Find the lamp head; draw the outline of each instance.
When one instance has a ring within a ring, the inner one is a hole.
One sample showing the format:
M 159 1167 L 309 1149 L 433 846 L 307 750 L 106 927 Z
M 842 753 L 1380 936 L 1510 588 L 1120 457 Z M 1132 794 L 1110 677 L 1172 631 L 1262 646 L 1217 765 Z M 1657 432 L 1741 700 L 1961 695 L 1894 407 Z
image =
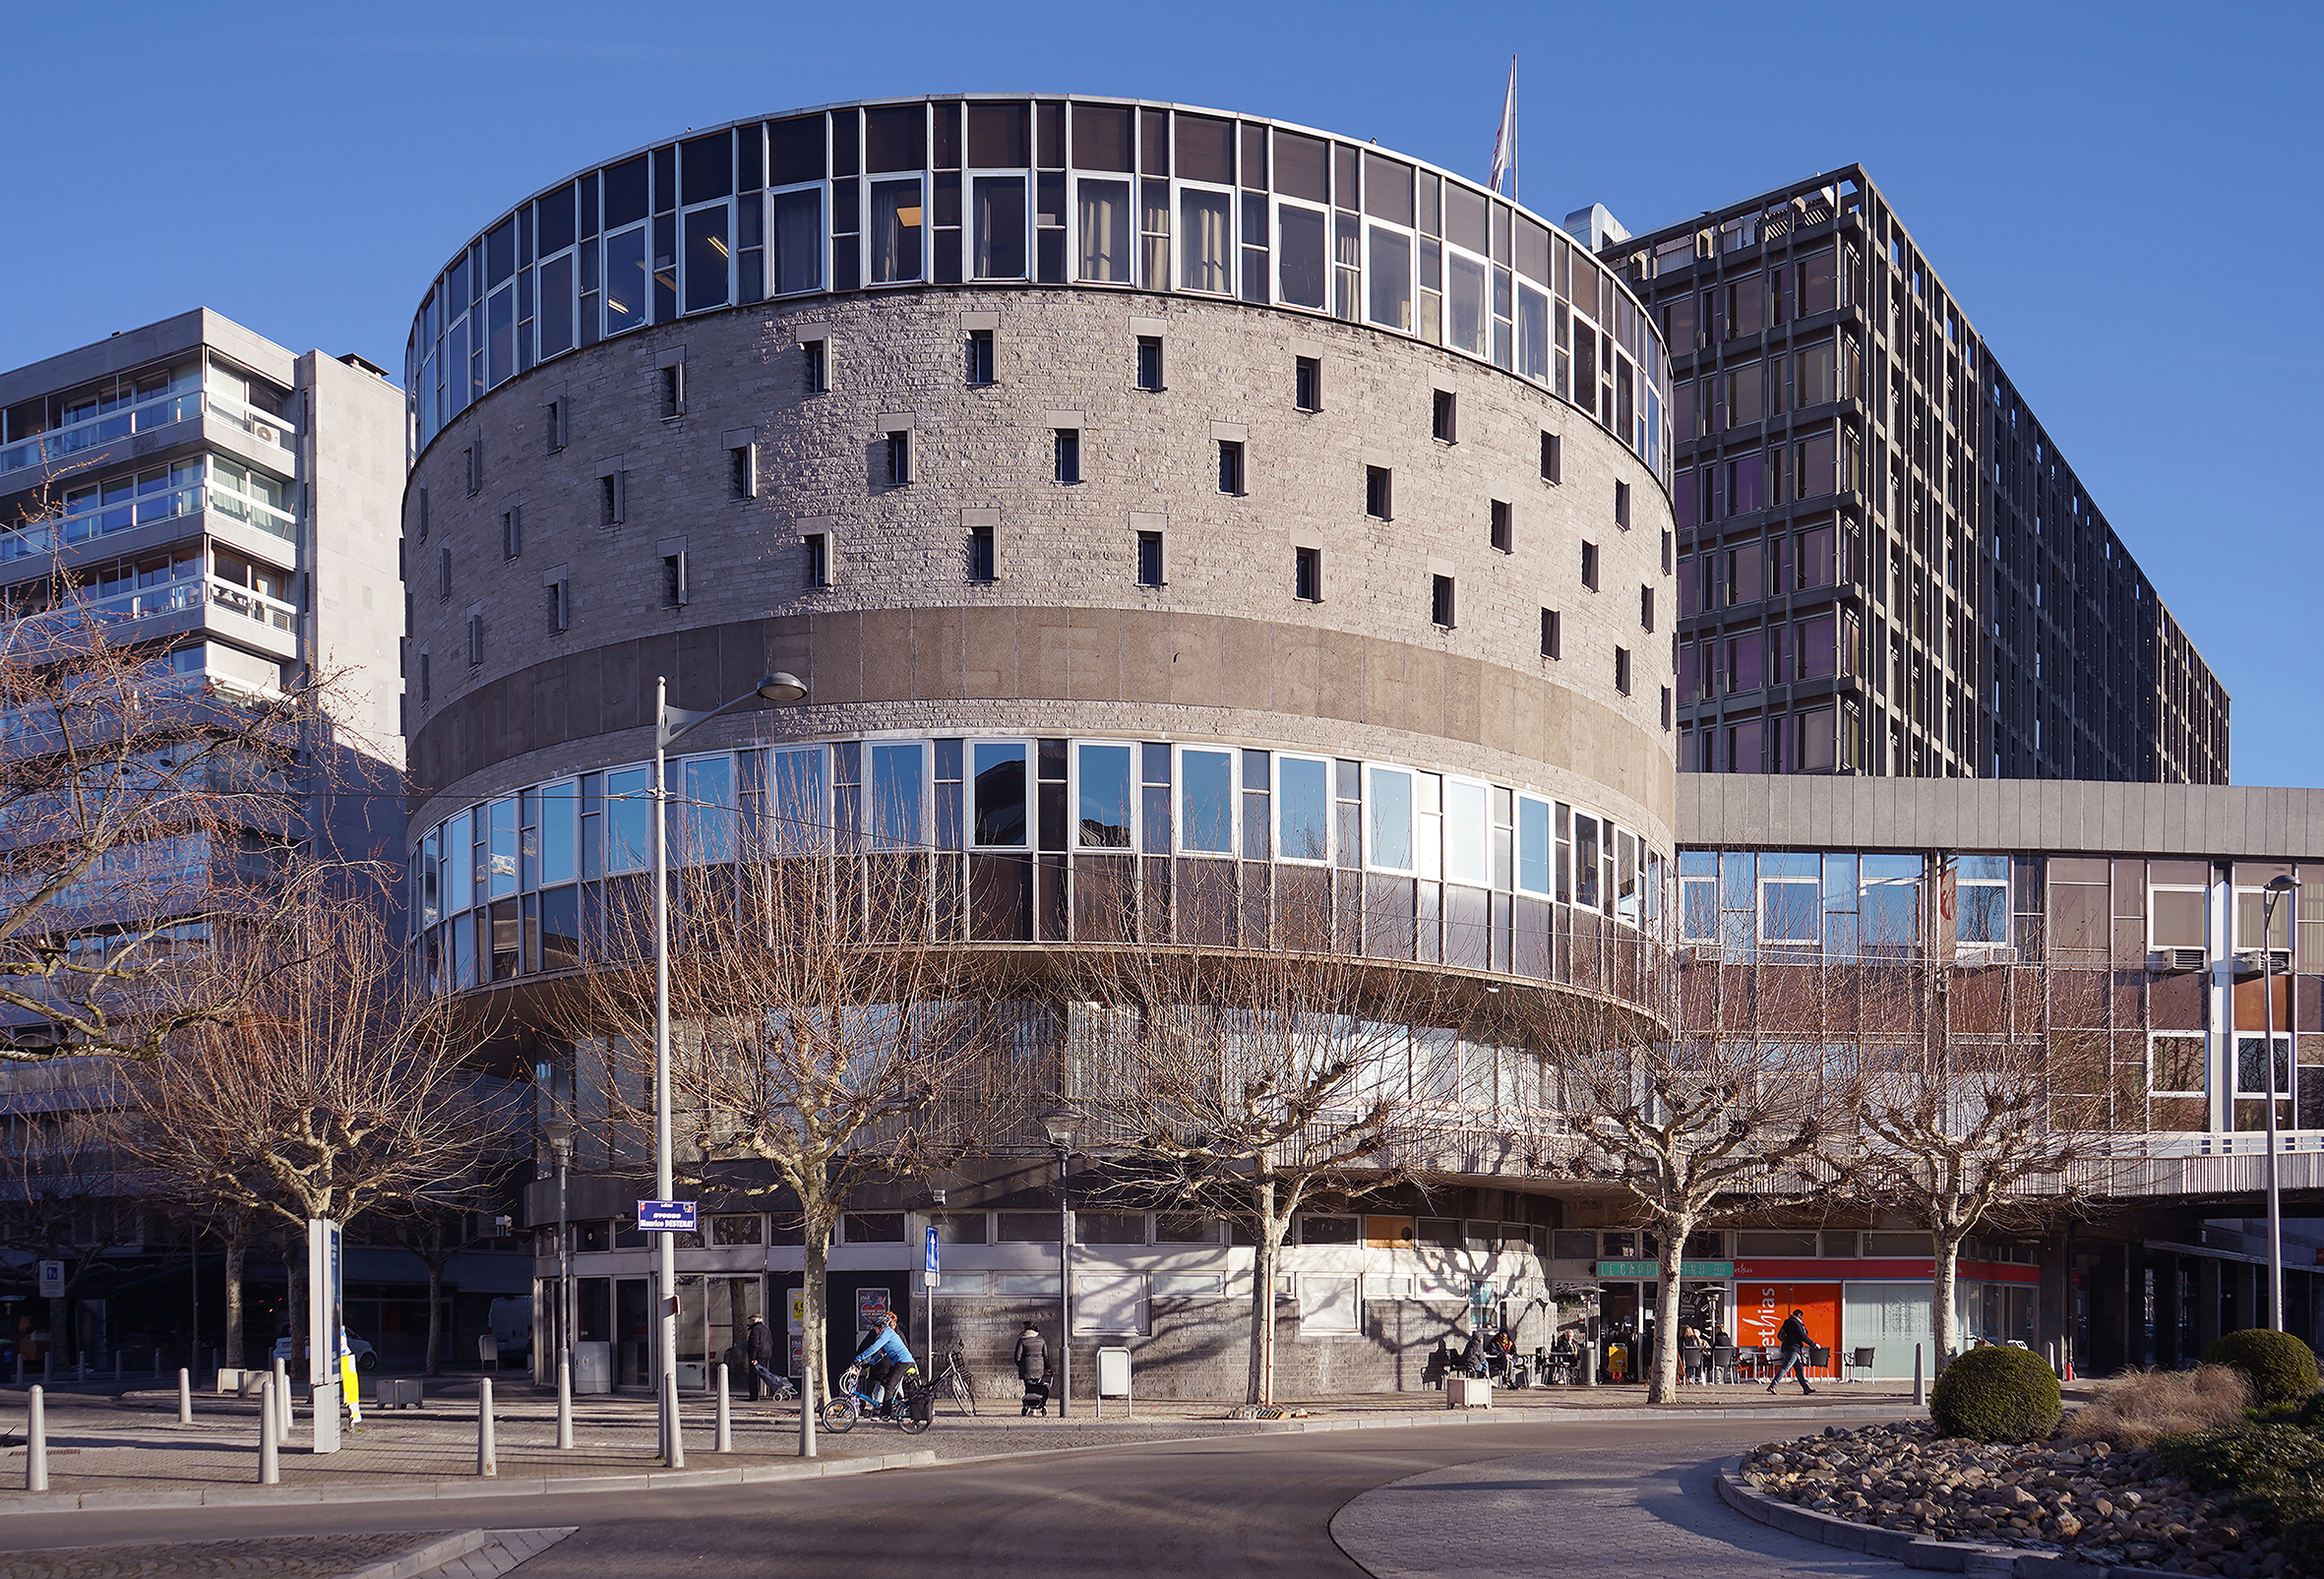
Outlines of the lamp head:
M 788 703 L 804 699 L 808 694 L 808 687 L 791 673 L 777 671 L 764 675 L 756 689 L 756 694 L 767 702 Z
M 578 1128 L 573 1121 L 561 1118 L 546 1122 L 540 1127 L 553 1152 L 561 1158 L 571 1153 Z
M 2279 895 L 2294 892 L 2299 888 L 2300 884 L 2296 877 L 2291 874 L 2283 874 L 2270 881 L 2265 886 L 2265 891 Z
M 1051 1145 L 1061 1151 L 1072 1151 L 1079 1137 L 1080 1127 L 1077 1116 L 1066 1109 L 1044 1115 L 1041 1122 Z

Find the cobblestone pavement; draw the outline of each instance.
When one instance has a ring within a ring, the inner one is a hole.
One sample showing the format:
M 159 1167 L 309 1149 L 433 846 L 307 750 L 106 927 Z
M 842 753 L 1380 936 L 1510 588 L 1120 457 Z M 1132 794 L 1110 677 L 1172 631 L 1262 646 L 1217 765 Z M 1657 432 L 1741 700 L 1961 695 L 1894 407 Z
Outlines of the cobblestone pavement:
M 1671 1463 L 1668 1450 L 1612 1441 L 1588 1453 L 1563 1452 L 1469 1463 L 1415 1476 L 1368 1490 L 1348 1501 L 1331 1519 L 1330 1533 L 1338 1547 L 1376 1579 L 1540 1579 L 1540 1575 L 1620 1573 L 1628 1579 L 1762 1579 L 1766 1576 L 1817 1576 L 1830 1579 L 1895 1575 L 1896 1564 L 1808 1543 L 1746 1520 L 1715 1499 L 1709 1466 Z
M 257 1401 L 198 1398 L 193 1426 L 175 1425 L 175 1392 L 135 1391 L 109 1396 L 92 1391 L 47 1394 L 50 1490 L 61 1493 L 160 1491 L 257 1485 Z M 1226 1403 L 1174 1401 L 1139 1404 L 1131 1420 L 1116 1402 L 1101 1416 L 1078 1404 L 1073 1418 L 1020 1418 L 1011 1412 L 967 1418 L 941 1404 L 935 1428 L 917 1438 L 870 1422 L 843 1435 L 819 1431 L 820 1455 L 837 1461 L 927 1449 L 947 1458 L 1193 1437 L 1244 1435 L 1271 1428 L 1265 1422 L 1228 1420 Z M 312 1455 L 310 1420 L 302 1410 L 280 1459 L 281 1485 L 294 1488 L 470 1479 L 475 1471 L 475 1381 L 447 1379 L 424 1410 L 371 1411 L 335 1455 Z M 502 1480 L 626 1475 L 656 1468 L 652 1404 L 647 1400 L 594 1398 L 576 1405 L 576 1448 L 554 1449 L 554 1394 L 520 1383 L 495 1389 L 497 1467 Z M 722 1469 L 796 1459 L 796 1406 L 733 1403 L 734 1454 L 713 1453 L 711 1407 L 692 1398 L 684 1404 L 688 1470 Z M 1688 1388 L 1679 1408 L 1735 1417 L 1830 1409 L 1836 1419 L 1895 1416 L 1909 1406 L 1908 1389 L 1860 1384 L 1822 1389 L 1813 1400 L 1744 1386 Z M 1640 1387 L 1501 1391 L 1492 1415 L 1552 1419 L 1643 1406 Z M 1318 1423 L 1381 1417 L 1444 1417 L 1439 1393 L 1345 1396 L 1292 1405 Z M 9 1390 L 0 1401 L 0 1514 L 23 1482 L 23 1395 Z
M 335 1579 L 429 1541 L 428 1533 L 386 1532 L 360 1535 L 296 1536 L 158 1545 L 94 1546 L 13 1553 L 4 1560 L 8 1579 Z

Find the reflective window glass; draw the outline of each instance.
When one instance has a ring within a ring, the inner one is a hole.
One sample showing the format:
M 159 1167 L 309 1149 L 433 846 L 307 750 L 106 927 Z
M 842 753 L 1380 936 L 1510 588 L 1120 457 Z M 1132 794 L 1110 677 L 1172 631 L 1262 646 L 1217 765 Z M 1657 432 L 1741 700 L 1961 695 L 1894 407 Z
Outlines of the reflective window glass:
M 821 188 L 775 194 L 772 199 L 774 233 L 770 259 L 771 290 L 775 295 L 821 289 L 823 282 L 822 192 Z
M 651 864 L 652 811 L 648 769 L 639 767 L 607 774 L 607 872 L 612 873 L 645 870 Z
M 826 754 L 820 746 L 770 752 L 764 847 L 773 856 L 817 852 L 828 847 L 827 832 L 831 823 Z
M 1371 254 L 1370 306 L 1372 323 L 1407 332 L 1413 328 L 1412 262 L 1410 237 L 1373 225 L 1370 229 Z
M 685 217 L 685 267 L 684 293 L 685 311 L 692 312 L 724 305 L 730 297 L 728 209 L 722 206 L 691 212 Z
M 1443 787 L 1444 815 L 1444 875 L 1447 881 L 1483 886 L 1490 884 L 1492 874 L 1491 859 L 1490 788 L 1486 784 L 1447 779 Z
M 1287 304 L 1318 309 L 1326 305 L 1326 261 L 1325 222 L 1323 213 L 1286 204 L 1278 206 L 1279 255 L 1278 279 L 1280 299 Z
M 604 334 L 609 335 L 646 324 L 646 305 L 648 288 L 645 229 L 642 226 L 608 237 L 605 243 Z
M 973 746 L 974 809 L 974 843 L 983 846 L 1020 848 L 1026 843 L 1026 747 L 1022 743 L 982 741 Z
M 1026 227 L 1025 179 L 1018 176 L 976 176 L 973 181 L 974 214 L 974 276 L 983 279 L 1010 279 L 1026 277 Z
M 872 183 L 872 277 L 874 282 L 895 282 L 917 280 L 922 276 L 922 208 L 920 182 L 916 179 L 904 181 L 884 181 Z
M 878 850 L 917 849 L 923 846 L 925 785 L 924 751 L 920 743 L 875 743 L 871 749 L 873 780 L 870 822 L 871 846 Z
M 1219 293 L 1232 291 L 1232 223 L 1229 194 L 1183 189 L 1180 195 L 1181 256 L 1180 285 L 1184 289 Z
M 513 797 L 492 802 L 489 814 L 489 850 L 484 869 L 489 875 L 489 892 L 495 896 L 516 893 L 518 881 L 518 803 Z
M 1450 282 L 1447 339 L 1456 348 L 1482 355 L 1485 349 L 1486 321 L 1485 306 L 1485 268 L 1481 262 L 1456 253 L 1447 258 Z
M 1233 754 L 1228 752 L 1187 749 L 1180 753 L 1182 824 L 1181 849 L 1191 852 L 1233 854 Z
M 1076 792 L 1080 847 L 1129 849 L 1131 842 L 1131 746 L 1084 744 L 1078 750 Z
M 1281 859 L 1319 862 L 1329 860 L 1329 816 L 1328 765 L 1322 761 L 1286 756 L 1280 758 L 1277 777 L 1279 847 Z
M 1553 852 L 1549 802 L 1520 797 L 1517 803 L 1517 839 L 1516 885 L 1519 890 L 1544 895 L 1551 894 Z
M 578 801 L 574 781 L 565 781 L 545 787 L 541 795 L 541 876 L 544 886 L 571 881 L 576 878 Z
M 682 816 L 672 819 L 672 838 L 678 842 L 671 855 L 673 864 L 722 864 L 734 860 L 734 792 L 732 757 L 722 754 L 714 757 L 687 759 L 681 766 Z
M 469 852 L 472 835 L 471 814 L 463 813 L 446 823 L 443 836 L 445 855 L 443 866 L 444 909 L 448 915 L 468 909 L 473 902 L 472 870 Z
M 1411 773 L 1375 767 L 1370 773 L 1370 864 L 1394 871 L 1411 871 L 1413 866 L 1413 790 Z
M 1082 179 L 1076 182 L 1080 259 L 1079 278 L 1089 281 L 1131 283 L 1130 188 L 1129 182 Z

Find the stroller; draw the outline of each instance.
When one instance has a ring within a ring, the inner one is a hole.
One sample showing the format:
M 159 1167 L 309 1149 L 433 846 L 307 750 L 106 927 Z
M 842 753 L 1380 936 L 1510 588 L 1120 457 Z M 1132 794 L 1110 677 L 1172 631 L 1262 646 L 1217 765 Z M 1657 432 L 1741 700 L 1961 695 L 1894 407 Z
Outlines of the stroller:
M 1051 1390 L 1050 1381 L 1045 1376 L 1028 1378 L 1024 1381 L 1020 1409 L 1020 1417 L 1046 1416 Z

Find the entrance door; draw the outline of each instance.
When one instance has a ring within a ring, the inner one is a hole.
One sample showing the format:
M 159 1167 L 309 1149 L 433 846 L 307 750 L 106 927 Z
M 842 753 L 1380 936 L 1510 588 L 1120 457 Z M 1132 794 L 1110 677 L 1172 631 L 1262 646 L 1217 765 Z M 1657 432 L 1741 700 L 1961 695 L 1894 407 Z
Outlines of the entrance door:
M 650 1280 L 645 1278 L 624 1278 L 615 1280 L 614 1343 L 615 1386 L 620 1387 L 646 1387 L 652 1385 Z

